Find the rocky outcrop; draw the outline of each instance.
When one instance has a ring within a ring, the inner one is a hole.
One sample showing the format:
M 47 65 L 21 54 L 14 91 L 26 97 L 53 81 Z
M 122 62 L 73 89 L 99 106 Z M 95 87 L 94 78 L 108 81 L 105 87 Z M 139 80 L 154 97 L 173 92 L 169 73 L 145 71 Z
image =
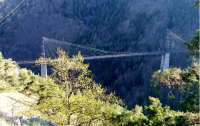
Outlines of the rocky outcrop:
M 46 121 L 40 118 L 39 119 L 39 115 L 34 116 L 30 118 L 26 117 L 26 114 L 34 110 L 33 109 L 31 106 L 35 104 L 37 102 L 37 98 L 35 97 L 30 97 L 26 96 L 23 94 L 15 92 L 3 92 L 5 93 L 0 93 L 0 125 L 2 126 L 7 125 L 9 126 L 14 124 L 18 126 L 19 125 L 27 125 L 27 126 L 35 124 L 46 126 L 57 126 L 57 125 L 49 121 Z
M 14 92 L 9 92 L 7 93 L 0 93 L 0 114 L 5 116 L 6 117 L 13 118 L 11 117 L 16 117 L 20 116 L 19 117 L 24 115 L 24 113 L 30 111 L 32 105 L 33 105 L 37 102 L 37 98 L 32 97 L 28 97 L 20 93 Z

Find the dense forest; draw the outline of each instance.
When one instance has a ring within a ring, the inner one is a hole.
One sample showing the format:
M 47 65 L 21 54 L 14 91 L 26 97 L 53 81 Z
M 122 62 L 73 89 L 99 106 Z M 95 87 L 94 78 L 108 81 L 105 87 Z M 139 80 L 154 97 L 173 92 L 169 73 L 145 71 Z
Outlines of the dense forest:
M 16 60 L 31 60 L 39 58 L 41 54 L 41 42 L 43 36 L 68 41 L 75 43 L 106 50 L 114 52 L 149 52 L 165 50 L 166 46 L 166 39 L 168 35 L 167 29 L 169 29 L 186 41 L 190 40 L 198 26 L 198 9 L 194 7 L 195 0 L 183 0 L 179 2 L 172 0 L 148 0 L 150 1 L 142 0 L 137 1 L 123 0 L 100 0 L 102 1 L 94 0 L 62 0 L 58 1 L 48 0 L 36 0 L 32 1 L 26 1 L 22 7 L 18 10 L 17 14 L 8 19 L 7 21 L 0 30 L 0 49 L 5 57 L 10 57 Z M 135 103 L 142 104 L 146 104 L 149 93 L 148 93 L 151 76 L 154 71 L 159 69 L 161 57 L 160 56 L 138 57 L 109 60 L 93 61 L 88 62 L 93 73 L 96 81 L 103 84 L 108 90 L 116 92 L 118 96 L 122 97 L 127 104 L 132 107 Z M 176 54 L 171 57 L 171 66 L 185 68 L 192 62 L 187 54 Z M 8 13 L 20 0 L 6 0 L 0 7 L 2 17 Z M 77 54 L 79 50 L 84 55 L 100 55 L 99 53 L 89 52 L 75 48 L 68 47 L 66 50 L 70 55 Z M 181 50 L 185 48 L 184 46 L 179 47 L 177 45 L 184 45 L 182 41 L 177 40 L 171 36 L 170 41 L 175 44 Z M 40 70 L 34 66 L 30 66 L 36 73 Z M 59 47 L 64 48 L 64 46 L 54 45 L 54 53 L 56 52 L 55 48 Z M 180 56 L 184 57 L 180 60 L 175 60 Z
M 4 20 L 7 15 L 16 5 L 20 3 L 20 0 L 5 0 L 4 2 L 0 1 L 0 52 L 2 52 L 0 59 L 0 92 L 18 92 L 29 97 L 33 96 L 38 98 L 37 103 L 30 107 L 33 109 L 23 115 L 30 117 L 38 114 L 42 119 L 48 120 L 60 126 L 68 125 L 81 126 L 197 126 L 199 123 L 199 74 L 200 69 L 199 62 L 199 48 L 198 13 L 198 2 L 195 0 L 133 0 L 45 0 L 25 0 L 21 6 L 16 12 Z M 160 70 L 161 59 L 161 55 L 128 57 L 129 58 L 123 58 L 96 60 L 87 61 L 83 59 L 86 56 L 93 56 L 109 54 L 139 53 L 164 52 L 168 51 L 171 52 L 170 63 L 170 68 L 165 70 Z M 49 43 L 45 45 L 47 59 L 40 58 L 41 56 L 42 37 L 46 37 L 101 50 L 110 53 L 93 52 L 75 47 Z M 49 66 L 49 76 L 46 78 L 39 76 L 40 69 L 39 65 L 44 64 L 45 61 Z M 37 65 L 17 65 L 17 61 L 23 60 L 37 60 Z M 182 51 L 185 53 L 174 53 L 174 51 Z M 1 110 L 0 112 L 0 122 L 1 120 Z
M 37 102 L 31 106 L 31 109 L 22 114 L 25 116 L 30 117 L 34 115 L 41 115 L 38 117 L 48 120 L 54 123 L 47 123 L 36 120 L 29 120 L 23 125 L 32 126 L 53 126 L 57 125 L 62 126 L 68 125 L 77 126 L 198 126 L 199 122 L 199 101 L 198 103 L 199 95 L 199 71 L 200 67 L 198 62 L 196 62 L 199 58 L 199 47 L 195 45 L 199 45 L 199 34 L 187 45 L 194 60 L 192 66 L 184 70 L 173 68 L 162 71 L 157 71 L 153 76 L 152 86 L 158 90 L 156 91 L 161 91 L 157 97 L 166 97 L 168 106 L 163 105 L 158 98 L 150 97 L 150 95 L 148 104 L 144 107 L 136 105 L 132 110 L 127 109 L 127 106 L 123 103 L 121 99 L 116 96 L 112 93 L 108 93 L 102 86 L 94 81 L 91 75 L 91 71 L 88 69 L 89 65 L 84 63 L 84 58 L 79 54 L 71 58 L 62 50 L 58 50 L 58 57 L 55 59 L 47 59 L 41 58 L 36 62 L 39 64 L 47 63 L 52 66 L 52 75 L 48 77 L 41 77 L 32 73 L 32 71 L 26 69 L 22 69 L 13 61 L 9 59 L 4 59 L 2 55 L 0 57 L 0 75 L 1 79 L 0 92 L 11 92 L 16 91 L 24 94 L 28 96 L 33 96 L 37 97 Z M 10 125 L 7 123 L 12 123 L 12 120 L 7 121 L 3 120 L 3 124 Z M 179 110 L 178 112 L 170 108 L 176 109 L 177 105 Z

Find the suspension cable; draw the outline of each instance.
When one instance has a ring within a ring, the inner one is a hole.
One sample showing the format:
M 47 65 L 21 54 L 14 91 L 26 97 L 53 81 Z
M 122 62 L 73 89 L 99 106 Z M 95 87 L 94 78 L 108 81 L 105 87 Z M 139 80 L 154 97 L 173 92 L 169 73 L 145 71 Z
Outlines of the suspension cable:
M 16 14 L 18 9 L 23 5 L 26 0 L 21 0 L 16 6 L 16 7 L 12 9 L 9 13 L 2 18 L 0 20 L 0 27 L 4 25 L 6 20 L 10 17 Z

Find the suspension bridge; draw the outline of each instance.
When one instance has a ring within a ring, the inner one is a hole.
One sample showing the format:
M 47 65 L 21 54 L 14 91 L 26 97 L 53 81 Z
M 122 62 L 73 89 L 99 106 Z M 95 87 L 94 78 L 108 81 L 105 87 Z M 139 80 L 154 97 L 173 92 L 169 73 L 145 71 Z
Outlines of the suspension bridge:
M 67 46 L 70 48 L 77 48 L 85 50 L 88 50 L 92 52 L 97 52 L 103 54 L 103 55 L 88 56 L 84 56 L 84 60 L 86 61 L 95 60 L 104 60 L 109 59 L 134 57 L 147 56 L 145 57 L 152 56 L 161 56 L 160 69 L 163 70 L 168 69 L 170 66 L 170 55 L 174 53 L 185 53 L 185 51 L 177 51 L 179 50 L 174 51 L 170 51 L 173 45 L 174 44 L 171 44 L 170 38 L 176 39 L 176 40 L 180 41 L 185 42 L 183 39 L 174 33 L 172 31 L 168 30 L 168 34 L 166 38 L 166 47 L 165 51 L 149 52 L 118 52 L 105 50 L 87 46 L 73 43 L 71 42 L 66 41 L 62 41 L 50 38 L 44 37 L 42 38 L 41 55 L 45 60 L 46 58 L 46 54 L 47 50 L 49 50 L 48 44 L 57 44 L 62 45 L 61 47 Z M 45 64 L 41 64 L 41 76 L 47 77 L 46 76 L 48 75 L 47 64 L 43 63 Z M 36 61 L 34 60 L 28 60 L 26 61 L 19 61 L 16 63 L 21 64 L 36 64 Z M 54 52 L 50 51 L 51 54 L 55 53 L 55 50 Z
M 185 53 L 185 51 L 177 51 L 179 50 L 174 51 L 170 51 L 170 47 L 171 49 L 173 45 L 174 46 L 171 41 L 170 38 L 172 38 L 185 43 L 185 42 L 183 39 L 173 32 L 171 30 L 167 29 L 166 46 L 165 44 L 166 48 L 164 51 L 150 52 L 117 52 L 104 50 L 92 47 L 82 45 L 73 43 L 74 42 L 60 41 L 58 40 L 45 37 L 42 38 L 41 55 L 45 60 L 46 56 L 46 52 L 48 48 L 48 46 L 45 46 L 49 43 L 54 44 L 59 44 L 67 46 L 71 48 L 77 48 L 87 50 L 94 52 L 97 52 L 102 54 L 104 55 L 86 56 L 85 55 L 84 60 L 88 61 L 89 60 L 102 60 L 118 58 L 132 57 L 149 56 L 161 56 L 161 60 L 160 69 L 163 70 L 169 68 L 170 64 L 170 55 L 174 53 Z M 0 20 L 0 27 L 4 25 L 5 24 L 7 19 L 16 14 L 18 10 L 19 9 L 24 5 L 26 0 L 21 0 L 9 13 L 2 18 Z M 47 77 L 46 76 L 48 75 L 47 68 L 47 64 L 41 64 L 41 76 Z M 19 61 L 16 63 L 21 64 L 36 64 L 36 61 L 32 60 L 28 60 L 26 61 Z M 50 53 L 55 54 L 55 52 L 51 51 L 50 52 Z

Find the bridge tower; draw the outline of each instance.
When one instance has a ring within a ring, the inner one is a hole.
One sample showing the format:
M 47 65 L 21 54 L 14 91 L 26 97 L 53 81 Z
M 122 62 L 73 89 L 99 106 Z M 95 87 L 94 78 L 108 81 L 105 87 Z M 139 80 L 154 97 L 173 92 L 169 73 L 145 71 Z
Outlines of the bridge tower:
M 47 77 L 48 76 L 47 67 L 47 63 L 42 63 L 41 66 L 41 76 L 43 77 Z M 45 50 L 45 46 L 44 43 L 45 45 L 44 41 L 45 41 L 43 37 L 41 49 L 41 54 L 42 58 L 46 59 L 44 58 L 46 58 Z
M 167 33 L 165 47 L 165 52 L 166 53 L 162 54 L 161 62 L 161 66 L 160 67 L 161 71 L 165 71 L 164 70 L 169 68 L 170 66 L 170 50 L 171 44 L 169 36 L 169 30 L 167 30 Z

